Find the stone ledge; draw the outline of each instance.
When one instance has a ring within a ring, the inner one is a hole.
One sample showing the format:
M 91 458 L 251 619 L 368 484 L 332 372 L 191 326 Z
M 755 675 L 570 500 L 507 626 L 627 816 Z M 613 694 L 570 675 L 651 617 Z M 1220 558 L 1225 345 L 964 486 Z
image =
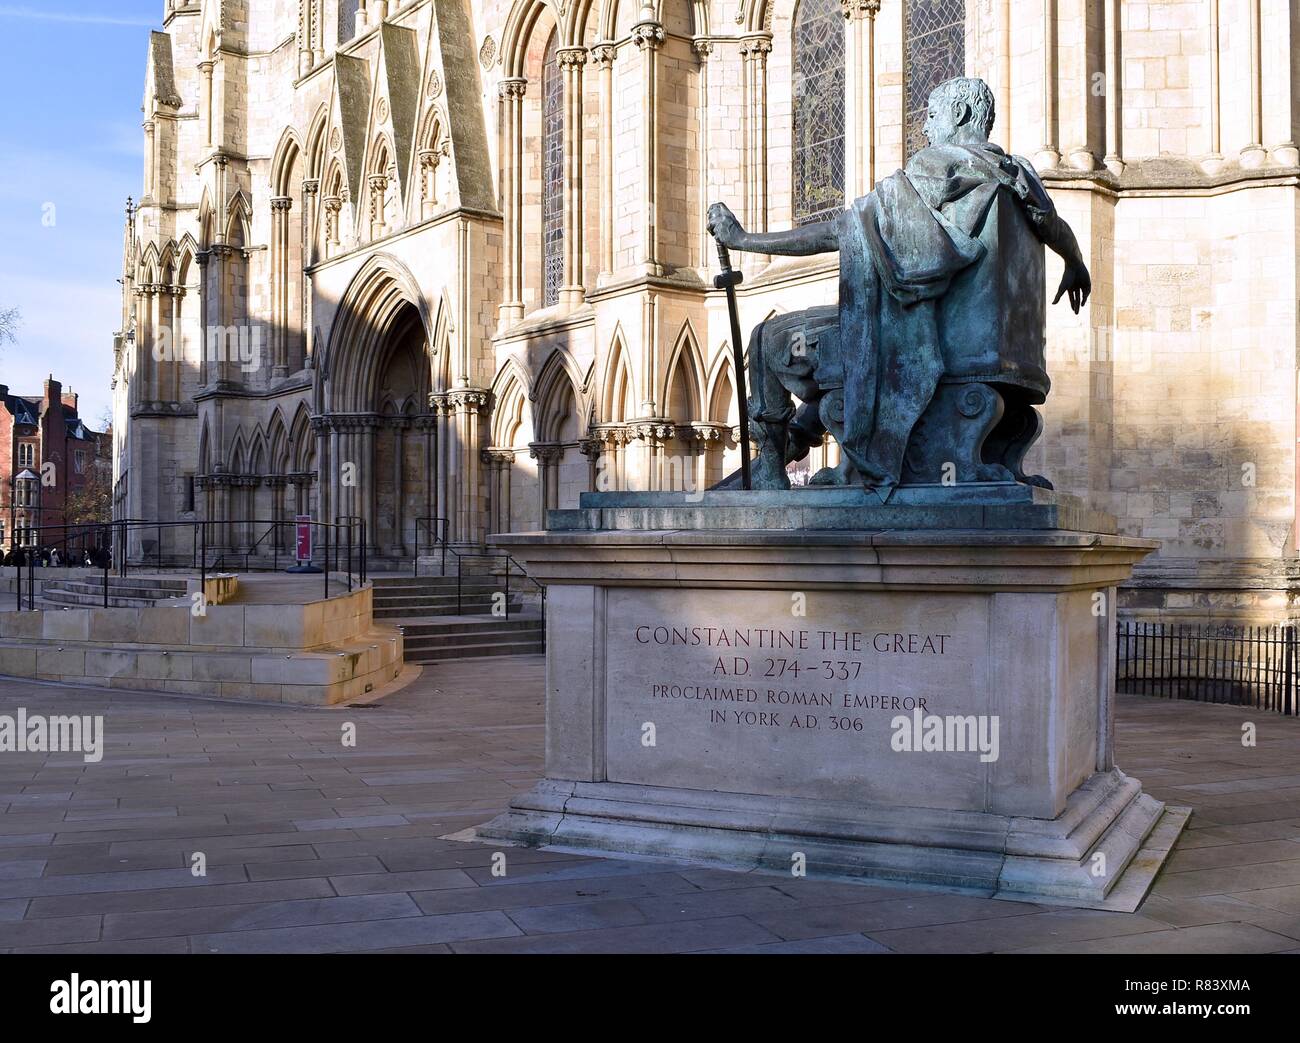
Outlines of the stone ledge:
M 0 639 L 0 674 L 102 688 L 130 689 L 323 706 L 354 700 L 396 680 L 404 665 L 402 635 L 394 628 L 375 626 L 358 642 L 307 651 L 295 649 L 206 649 L 182 646 L 164 653 L 79 646 L 73 647 Z
M 930 887 L 1031 902 L 1059 902 L 1077 907 L 1135 911 L 1188 816 L 1187 809 L 1171 809 L 1141 792 L 1141 785 L 1116 770 L 1096 775 L 1071 795 L 1065 812 L 1053 820 L 1030 820 L 983 813 L 896 807 L 665 788 L 631 784 L 545 781 L 515 799 L 508 811 L 485 824 L 446 839 L 523 845 L 577 853 L 682 860 L 733 869 L 789 874 L 792 854 L 804 853 L 809 877 L 869 883 L 891 883 Z M 1096 855 L 1104 852 L 1107 872 L 1098 877 L 1092 869 Z M 1057 852 L 1048 853 L 1041 840 L 1056 840 Z

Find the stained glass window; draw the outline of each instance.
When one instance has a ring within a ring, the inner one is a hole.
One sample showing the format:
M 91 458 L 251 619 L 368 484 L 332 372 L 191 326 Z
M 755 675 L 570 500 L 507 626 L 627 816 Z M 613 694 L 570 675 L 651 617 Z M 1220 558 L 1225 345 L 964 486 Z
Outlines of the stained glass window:
M 564 86 L 557 59 L 558 35 L 553 32 L 547 48 L 543 69 L 543 138 L 542 149 L 543 159 L 542 226 L 543 254 L 543 307 L 549 307 L 558 303 L 560 290 L 564 280 L 564 142 Z
M 794 224 L 804 225 L 826 220 L 842 210 L 845 204 L 845 20 L 839 0 L 801 0 L 796 14 L 794 28 L 793 124 L 794 134 Z
M 926 119 L 929 94 L 939 83 L 965 74 L 965 0 L 906 0 L 906 44 L 905 63 L 906 107 L 905 150 L 908 157 L 928 144 L 923 131 Z

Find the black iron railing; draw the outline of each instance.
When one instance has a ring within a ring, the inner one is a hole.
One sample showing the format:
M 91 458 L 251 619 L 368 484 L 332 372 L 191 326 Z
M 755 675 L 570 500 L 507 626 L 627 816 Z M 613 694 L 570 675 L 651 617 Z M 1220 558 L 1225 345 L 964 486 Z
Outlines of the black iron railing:
M 1300 711 L 1297 671 L 1297 626 L 1290 624 L 1255 626 L 1190 625 L 1120 621 L 1117 634 L 1116 687 L 1118 692 L 1236 705 L 1294 715 Z
M 262 541 L 285 526 L 298 524 L 280 519 L 230 519 L 163 522 L 133 519 L 105 523 L 60 525 L 42 524 L 40 531 L 41 548 L 15 548 L 23 560 L 16 572 L 15 594 L 18 608 L 31 608 L 35 608 L 35 572 L 41 549 L 70 546 L 75 541 L 85 542 L 92 535 L 103 574 L 104 605 L 109 603 L 109 572 L 125 579 L 132 568 L 151 568 L 157 571 L 180 569 L 197 572 L 202 585 L 210 572 L 232 567 L 241 558 L 246 569 Z M 353 590 L 354 578 L 364 584 L 367 575 L 366 526 L 361 518 L 338 523 L 311 521 L 312 539 L 311 565 L 320 565 L 325 597 L 329 597 L 332 573 L 345 566 L 347 591 Z M 269 529 L 245 550 L 222 546 L 222 537 L 213 535 L 240 527 L 252 532 L 265 525 Z M 277 570 L 280 562 L 278 535 L 272 559 Z M 143 546 L 146 535 L 153 535 L 156 545 L 151 549 Z M 171 550 L 164 554 L 164 534 L 171 534 Z M 141 545 L 138 553 L 132 553 L 134 543 Z M 188 543 L 188 554 L 178 549 Z
M 547 593 L 545 586 L 529 575 L 523 565 L 507 552 L 487 552 L 453 546 L 448 537 L 449 523 L 447 518 L 424 517 L 416 520 L 416 536 L 414 576 L 418 579 L 421 547 L 440 554 L 440 575 L 446 577 L 449 554 L 455 569 L 457 584 L 457 615 L 463 614 L 464 596 L 465 562 L 483 561 L 503 563 L 504 594 L 504 614 L 506 619 L 510 619 L 511 603 L 511 576 L 532 584 L 539 591 L 541 616 L 545 622 Z M 494 574 L 490 565 L 487 575 Z

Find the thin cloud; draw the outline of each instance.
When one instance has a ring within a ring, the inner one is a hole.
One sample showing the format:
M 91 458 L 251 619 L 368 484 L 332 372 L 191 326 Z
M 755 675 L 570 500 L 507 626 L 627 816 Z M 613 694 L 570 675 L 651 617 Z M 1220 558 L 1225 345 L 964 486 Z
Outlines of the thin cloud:
M 156 23 L 150 20 L 125 18 L 106 15 L 71 13 L 38 9 L 27 7 L 0 5 L 0 16 L 66 23 L 110 25 L 136 27 L 153 27 Z

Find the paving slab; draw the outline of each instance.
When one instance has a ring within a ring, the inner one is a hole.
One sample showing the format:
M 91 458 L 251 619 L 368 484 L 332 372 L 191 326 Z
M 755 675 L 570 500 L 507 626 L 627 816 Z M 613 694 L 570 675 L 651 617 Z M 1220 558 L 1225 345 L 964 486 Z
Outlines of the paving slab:
M 543 772 L 544 660 L 535 656 L 439 664 L 407 688 L 365 709 L 322 710 L 241 704 L 118 691 L 100 692 L 0 679 L 0 711 L 104 714 L 106 755 L 95 765 L 69 755 L 7 754 L 0 758 L 0 950 L 22 952 L 740 952 L 749 953 L 1026 952 L 1287 952 L 1300 946 L 1300 721 L 1245 709 L 1140 697 L 1119 698 L 1116 759 L 1160 799 L 1197 809 L 1170 862 L 1137 914 L 1087 912 L 908 888 L 852 884 L 637 859 L 613 859 L 455 842 L 444 837 L 492 818 Z M 1258 721 L 1259 746 L 1240 746 L 1241 722 Z M 208 875 L 196 879 L 189 868 L 196 851 L 206 855 Z M 354 747 L 340 740 L 344 721 L 357 726 Z

